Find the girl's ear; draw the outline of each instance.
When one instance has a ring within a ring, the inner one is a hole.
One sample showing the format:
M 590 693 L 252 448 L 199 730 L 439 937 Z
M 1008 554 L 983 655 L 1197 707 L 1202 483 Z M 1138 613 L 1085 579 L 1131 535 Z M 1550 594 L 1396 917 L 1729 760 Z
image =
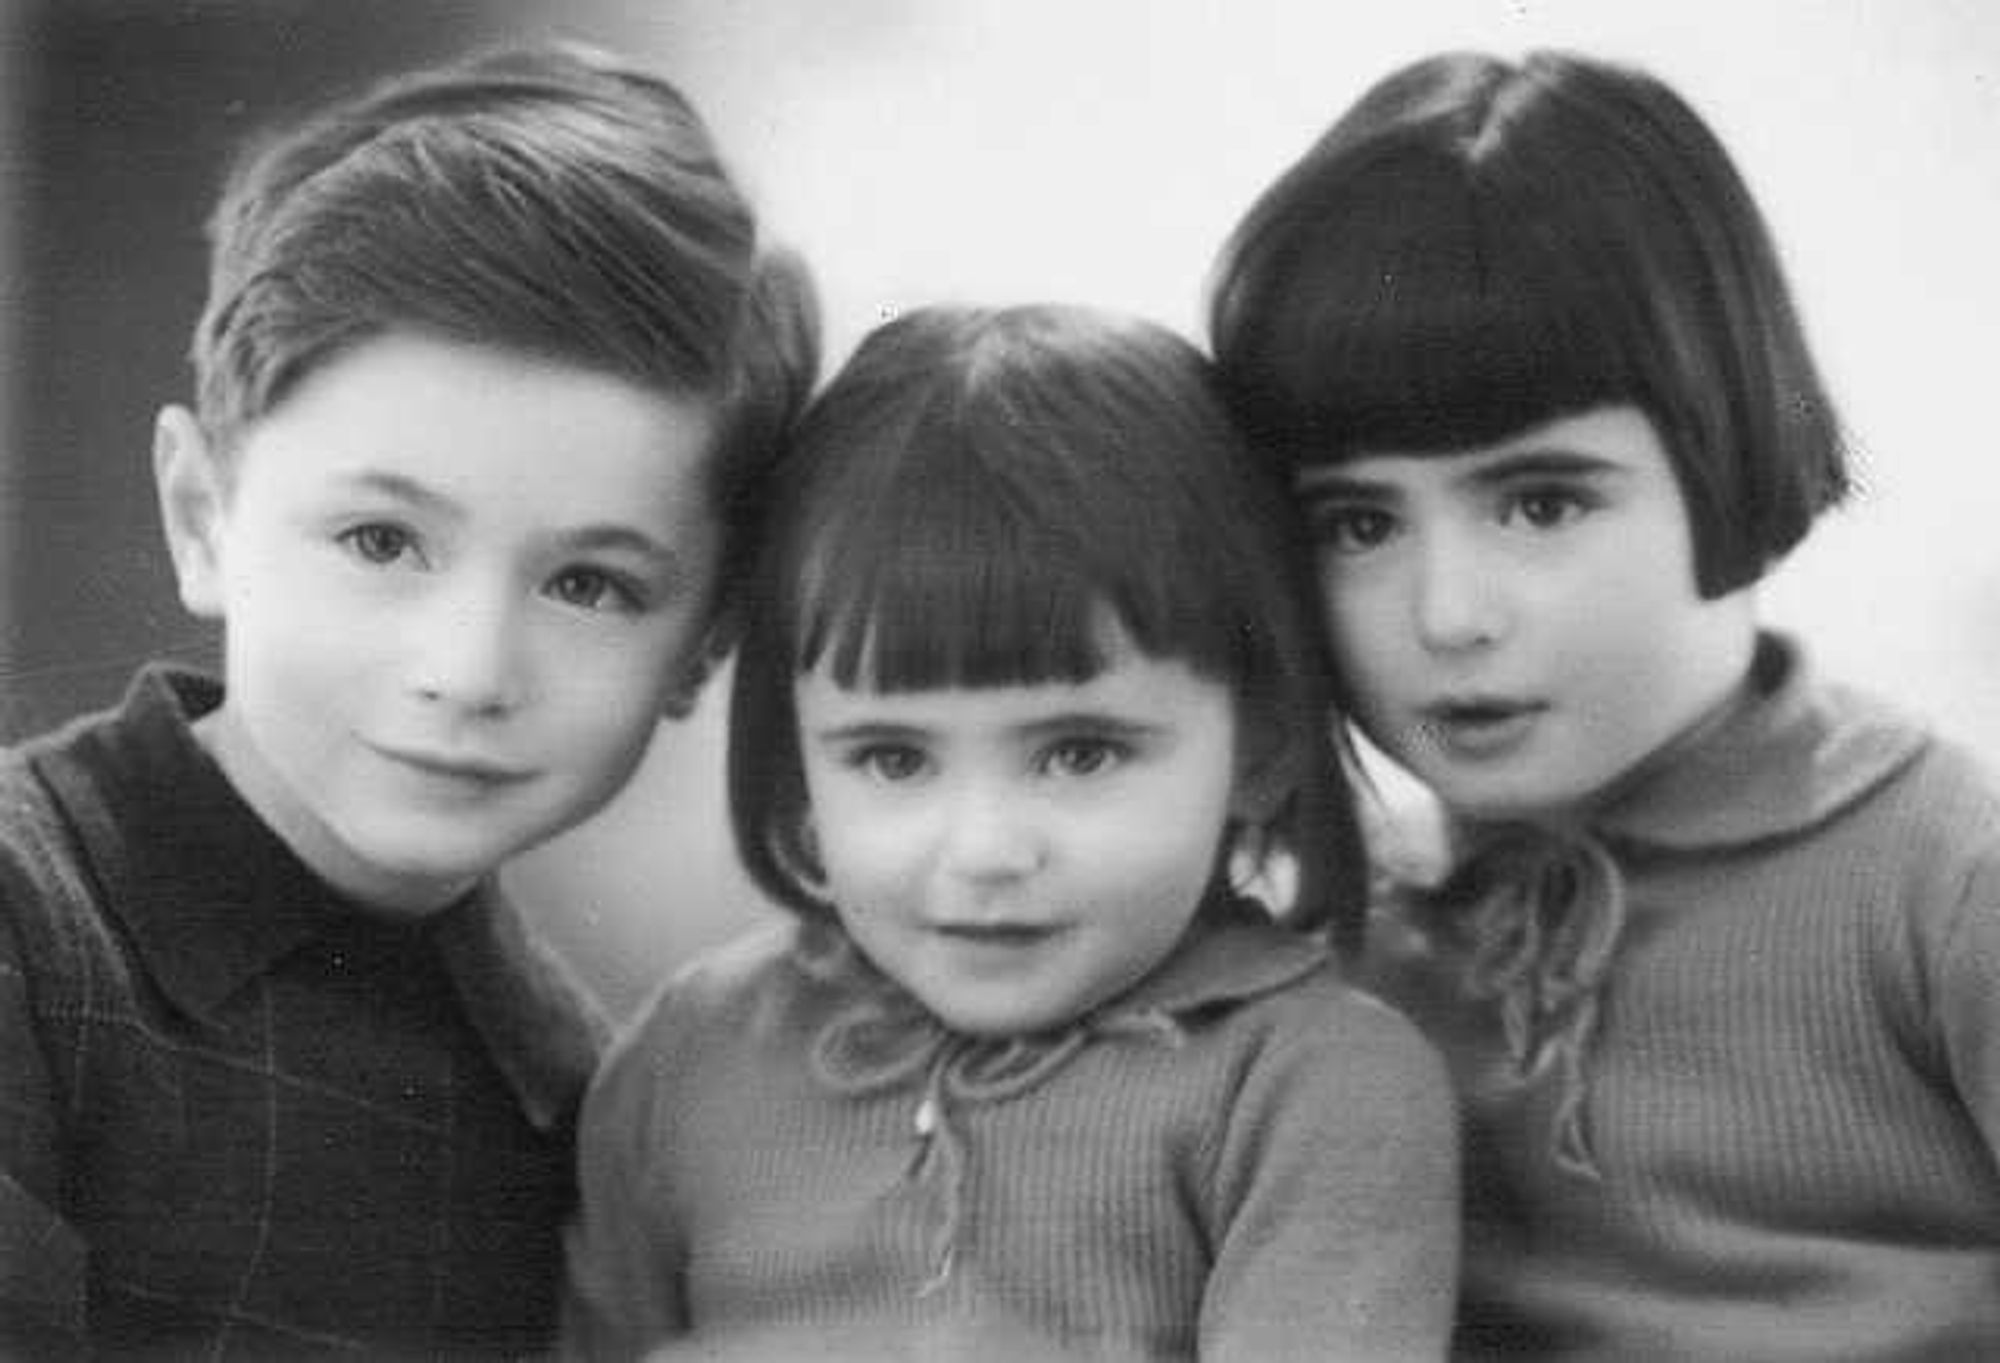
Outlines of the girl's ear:
M 1240 757 L 1229 807 L 1230 815 L 1240 824 L 1255 827 L 1268 826 L 1277 816 L 1293 789 L 1295 770 L 1282 752 L 1266 751 Z
M 193 413 L 181 405 L 163 407 L 156 419 L 152 458 L 163 526 L 184 607 L 197 617 L 220 618 L 223 612 L 221 573 L 221 534 L 226 513 L 227 475 Z

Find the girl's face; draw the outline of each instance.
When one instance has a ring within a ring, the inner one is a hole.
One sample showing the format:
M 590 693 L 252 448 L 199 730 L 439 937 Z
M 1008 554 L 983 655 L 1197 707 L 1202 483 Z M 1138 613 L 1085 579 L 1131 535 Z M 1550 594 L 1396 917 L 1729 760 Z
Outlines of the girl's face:
M 1506 440 L 1438 456 L 1377 452 L 1301 474 L 1299 482 L 1320 546 L 1323 590 L 1337 651 L 1364 731 L 1457 811 L 1490 818 L 1558 814 L 1588 799 L 1723 701 L 1749 667 L 1755 633 L 1754 600 L 1748 589 L 1706 601 L 1697 595 L 1689 520 L 1669 459 L 1650 421 L 1634 407 L 1615 405 L 1556 420 Z
M 981 1035 L 1029 1033 L 1063 1024 L 1129 988 L 1161 962 L 1187 930 L 1212 876 L 1236 784 L 1234 702 L 1229 690 L 1176 663 L 1137 652 L 1120 631 L 1102 672 L 1083 682 L 883 693 L 839 686 L 822 670 L 801 676 L 795 689 L 811 818 L 829 893 L 850 936 L 868 957 L 954 1030 Z

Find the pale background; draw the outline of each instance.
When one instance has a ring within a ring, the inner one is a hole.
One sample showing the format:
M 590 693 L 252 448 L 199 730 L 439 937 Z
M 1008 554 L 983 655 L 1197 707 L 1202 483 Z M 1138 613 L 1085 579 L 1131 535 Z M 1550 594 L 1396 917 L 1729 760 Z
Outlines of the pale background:
M 432 46 L 555 31 L 617 45 L 653 60 L 697 99 L 776 232 L 806 252 L 823 286 L 833 361 L 874 321 L 919 301 L 1055 298 L 1125 307 L 1193 331 L 1207 262 L 1253 194 L 1368 83 L 1391 67 L 1437 48 L 1567 46 L 1648 66 L 1678 86 L 1731 146 L 1774 226 L 1826 375 L 1848 425 L 1864 485 L 1855 505 L 1825 524 L 1767 588 L 1767 616 L 1805 634 L 1829 669 L 1888 693 L 2000 760 L 2000 456 L 1992 436 L 2000 354 L 2000 7 L 1974 0 L 1788 0 L 1681 3 L 1263 0 L 582 0 L 559 6 L 512 3 L 402 6 L 438 19 Z M 638 781 L 604 816 L 524 862 L 512 875 L 614 1005 L 624 1007 L 675 961 L 763 912 L 733 865 L 719 800 L 721 698 L 712 691 L 692 721 L 664 729 Z M 60 674 L 67 634 L 23 646 L 46 591 L 0 594 L 0 681 L 19 687 Z M 13 431 L 26 398 L 16 307 L 22 271 L 0 270 L 0 421 Z M 11 445 L 0 445 L 0 530 L 16 548 L 47 481 L 8 475 Z M 166 571 L 151 540 L 105 548 L 122 578 Z M 25 11 L 0 7 L 0 48 L 9 64 L 34 59 L 34 45 L 5 40 Z M 144 414 L 121 451 L 94 451 L 143 475 Z M 98 674 L 137 661 L 131 645 L 86 653 Z M 0 175 L 21 124 L 0 99 Z M 0 212 L 0 260 L 19 242 L 12 212 Z M 270 18 L 317 10 L 291 0 L 262 11 Z M 231 6 L 161 5 L 215 16 Z M 173 390 L 140 395 L 147 413 Z

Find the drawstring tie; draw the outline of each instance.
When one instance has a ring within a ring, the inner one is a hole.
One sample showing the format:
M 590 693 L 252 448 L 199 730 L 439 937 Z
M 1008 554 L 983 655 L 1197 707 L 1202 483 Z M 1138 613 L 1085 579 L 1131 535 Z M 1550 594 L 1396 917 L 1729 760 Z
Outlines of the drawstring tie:
M 1094 1039 L 1116 1036 L 1139 1037 L 1177 1046 L 1184 1036 L 1178 1023 L 1161 1009 L 1130 1010 L 1079 1019 L 1057 1030 L 1025 1036 L 970 1036 L 949 1031 L 911 998 L 876 976 L 865 996 L 830 1018 L 810 1042 L 809 1065 L 816 1079 L 834 1093 L 861 1098 L 889 1091 L 921 1078 L 911 1126 L 918 1144 L 905 1177 L 934 1185 L 941 1193 L 926 1252 L 930 1269 L 917 1294 L 924 1297 L 944 1286 L 953 1274 L 964 1225 L 969 1154 L 954 1114 L 968 1106 L 1005 1101 L 1047 1080 Z M 810 973 L 821 979 L 874 976 L 843 936 L 831 932 L 816 944 L 802 935 L 799 957 Z
M 1442 885 L 1425 895 L 1424 917 L 1428 934 L 1462 961 L 1462 985 L 1471 998 L 1498 1003 L 1506 1046 L 1518 1080 L 1525 1082 L 1552 1069 L 1558 1076 L 1552 1154 L 1560 1169 L 1591 1180 L 1600 1177 L 1586 1121 L 1586 1058 L 1599 1020 L 1603 985 L 1627 920 L 1624 879 L 1605 844 L 1587 832 L 1522 825 L 1483 830 L 1471 854 Z

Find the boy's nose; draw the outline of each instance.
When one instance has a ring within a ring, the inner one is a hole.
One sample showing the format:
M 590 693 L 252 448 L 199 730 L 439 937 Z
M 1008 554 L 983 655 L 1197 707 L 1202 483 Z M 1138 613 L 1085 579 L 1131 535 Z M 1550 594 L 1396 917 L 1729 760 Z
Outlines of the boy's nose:
M 941 811 L 946 819 L 943 848 L 945 865 L 952 874 L 971 881 L 1006 881 L 1030 875 L 1044 862 L 1046 842 L 1035 817 L 1020 798 L 1005 791 L 982 786 L 959 791 Z
M 512 605 L 494 593 L 462 592 L 440 597 L 415 625 L 410 657 L 410 688 L 427 701 L 446 704 L 467 712 L 489 714 L 510 711 L 520 703 L 524 681 L 524 661 L 518 621 Z
M 1481 646 L 1497 640 L 1504 626 L 1497 565 L 1488 561 L 1468 536 L 1446 533 L 1427 536 L 1419 560 L 1412 608 L 1419 636 L 1427 648 L 1446 652 Z

